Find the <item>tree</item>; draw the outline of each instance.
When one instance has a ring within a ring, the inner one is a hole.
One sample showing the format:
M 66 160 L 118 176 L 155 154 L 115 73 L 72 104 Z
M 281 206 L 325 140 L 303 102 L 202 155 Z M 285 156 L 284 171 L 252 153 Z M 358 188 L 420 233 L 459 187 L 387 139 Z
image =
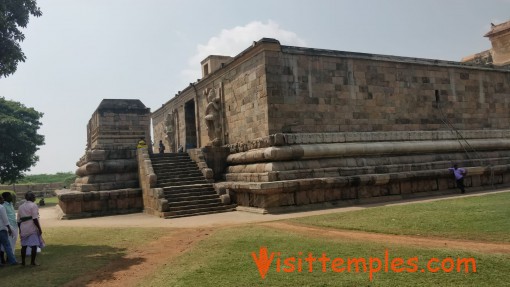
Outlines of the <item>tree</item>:
M 41 16 L 42 13 L 35 0 L 0 0 L 0 78 L 9 76 L 15 72 L 20 61 L 24 62 L 26 57 L 22 51 L 19 43 L 24 40 L 25 36 L 20 30 L 20 27 L 24 28 L 28 25 L 30 15 L 37 17 Z
M 40 119 L 44 115 L 32 108 L 28 108 L 18 102 L 7 100 L 0 96 L 0 183 L 13 183 L 24 176 L 23 172 L 28 171 L 38 160 L 38 156 L 34 155 L 40 146 L 44 144 L 44 136 L 38 134 L 37 132 L 41 125 Z

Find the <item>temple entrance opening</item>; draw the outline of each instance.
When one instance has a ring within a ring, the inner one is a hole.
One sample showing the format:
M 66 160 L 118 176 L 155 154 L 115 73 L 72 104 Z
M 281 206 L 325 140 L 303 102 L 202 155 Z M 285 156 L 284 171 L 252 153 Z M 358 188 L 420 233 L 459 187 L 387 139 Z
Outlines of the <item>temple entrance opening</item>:
M 196 122 L 195 105 L 195 101 L 193 100 L 189 100 L 191 101 L 186 102 L 184 107 L 185 115 L 185 121 L 186 143 L 186 149 L 195 148 L 197 147 L 197 137 Z

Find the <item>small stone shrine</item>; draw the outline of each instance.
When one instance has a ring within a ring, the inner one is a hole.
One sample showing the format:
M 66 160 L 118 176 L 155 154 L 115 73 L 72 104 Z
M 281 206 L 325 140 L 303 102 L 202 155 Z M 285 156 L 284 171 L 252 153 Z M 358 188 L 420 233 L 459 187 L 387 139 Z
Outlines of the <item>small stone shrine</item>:
M 150 110 L 139 100 L 117 99 L 104 99 L 92 116 L 87 126 L 87 143 L 85 155 L 77 163 L 78 168 L 75 173 L 79 176 L 69 190 L 56 191 L 62 213 L 60 217 L 66 219 L 129 213 L 134 212 L 139 212 L 143 210 L 142 192 L 139 186 L 138 173 L 138 167 L 136 157 L 136 147 L 139 140 L 144 137 L 150 145 Z

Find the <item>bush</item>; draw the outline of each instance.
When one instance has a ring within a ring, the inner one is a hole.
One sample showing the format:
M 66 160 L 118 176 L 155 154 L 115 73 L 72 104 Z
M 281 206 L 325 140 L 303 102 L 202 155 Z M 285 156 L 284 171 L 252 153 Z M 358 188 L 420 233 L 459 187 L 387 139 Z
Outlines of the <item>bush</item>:
M 28 175 L 23 178 L 16 183 L 21 184 L 38 184 L 43 183 L 41 184 L 52 183 L 57 183 L 61 182 L 67 187 L 75 181 L 76 175 L 72 172 L 59 172 L 55 174 L 46 174 Z

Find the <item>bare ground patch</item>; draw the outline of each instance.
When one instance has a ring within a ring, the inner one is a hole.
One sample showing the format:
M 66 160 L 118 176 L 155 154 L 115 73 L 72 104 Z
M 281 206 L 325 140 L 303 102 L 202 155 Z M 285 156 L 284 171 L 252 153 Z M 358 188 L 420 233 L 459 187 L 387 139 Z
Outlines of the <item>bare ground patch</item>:
M 169 264 L 182 253 L 188 251 L 198 242 L 206 238 L 214 230 L 201 228 L 199 229 L 180 229 L 172 230 L 170 234 L 148 243 L 128 251 L 128 255 L 113 261 L 106 266 L 93 272 L 85 274 L 65 285 L 67 287 L 82 286 L 95 287 L 93 286 L 123 287 L 135 286 L 148 275 L 152 274 L 160 267 Z M 77 258 L 77 264 L 79 264 L 79 258 Z

